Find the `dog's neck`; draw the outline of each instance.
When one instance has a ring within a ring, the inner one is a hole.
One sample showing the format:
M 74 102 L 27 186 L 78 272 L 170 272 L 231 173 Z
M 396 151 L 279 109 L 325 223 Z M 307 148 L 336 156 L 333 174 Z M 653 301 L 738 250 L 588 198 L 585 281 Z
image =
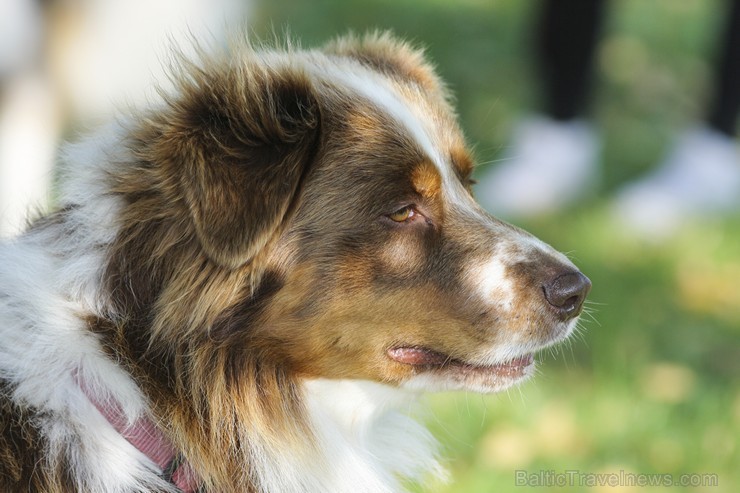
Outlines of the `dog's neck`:
M 200 480 L 187 461 L 158 427 L 150 417 L 143 413 L 132 423 L 120 403 L 115 399 L 108 396 L 102 399 L 98 389 L 93 389 L 78 372 L 74 372 L 74 379 L 87 398 L 115 430 L 121 436 L 161 469 L 165 480 L 178 488 L 182 493 L 191 493 L 197 491 Z
M 307 406 L 313 431 L 323 457 L 316 457 L 316 464 L 307 464 L 302 468 L 291 469 L 292 473 L 287 474 L 284 470 L 275 475 L 266 475 L 278 481 L 273 487 L 266 487 L 265 491 L 294 491 L 283 481 L 304 481 L 293 476 L 306 473 L 306 466 L 318 472 L 317 483 L 311 491 L 327 491 L 365 493 L 400 491 L 399 478 L 422 482 L 430 473 L 442 479 L 446 473 L 437 461 L 437 442 L 426 429 L 406 413 L 415 407 L 416 395 L 396 388 L 368 381 L 340 380 L 306 380 L 304 386 Z

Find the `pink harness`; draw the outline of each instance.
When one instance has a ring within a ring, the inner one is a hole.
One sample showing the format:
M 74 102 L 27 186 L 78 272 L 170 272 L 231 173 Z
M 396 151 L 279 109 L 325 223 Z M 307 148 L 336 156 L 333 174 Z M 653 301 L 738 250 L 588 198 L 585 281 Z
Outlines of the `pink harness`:
M 136 420 L 133 424 L 129 425 L 122 409 L 119 403 L 111 400 L 99 401 L 80 377 L 75 374 L 75 379 L 80 387 L 91 402 L 121 436 L 158 466 L 162 469 L 164 478 L 174 485 L 184 493 L 193 493 L 197 491 L 199 484 L 199 478 L 185 459 L 176 450 L 172 444 L 150 419 L 143 417 Z

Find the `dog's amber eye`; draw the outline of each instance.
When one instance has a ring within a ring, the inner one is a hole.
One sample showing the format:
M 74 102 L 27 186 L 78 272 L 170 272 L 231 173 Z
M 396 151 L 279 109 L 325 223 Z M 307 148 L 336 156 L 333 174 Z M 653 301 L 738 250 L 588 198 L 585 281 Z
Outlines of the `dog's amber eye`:
M 389 215 L 389 218 L 394 221 L 399 223 L 407 221 L 415 217 L 417 213 L 412 206 L 407 206 Z

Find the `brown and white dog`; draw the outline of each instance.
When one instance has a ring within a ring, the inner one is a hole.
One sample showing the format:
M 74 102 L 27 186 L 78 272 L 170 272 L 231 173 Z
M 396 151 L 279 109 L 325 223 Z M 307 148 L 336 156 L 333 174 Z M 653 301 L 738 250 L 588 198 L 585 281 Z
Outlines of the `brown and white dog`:
M 568 259 L 530 235 L 486 214 L 470 195 L 473 163 L 457 124 L 447 90 L 418 51 L 384 34 L 344 39 L 316 51 L 241 48 L 196 63 L 182 63 L 176 91 L 149 112 L 122 121 L 67 151 L 57 211 L 34 222 L 24 235 L 0 247 L 0 490 L 4 492 L 144 492 L 154 491 L 370 493 L 399 491 L 404 481 L 440 471 L 433 441 L 424 428 L 400 412 L 417 392 L 455 389 L 497 393 L 534 373 L 533 353 L 571 334 L 591 284 Z

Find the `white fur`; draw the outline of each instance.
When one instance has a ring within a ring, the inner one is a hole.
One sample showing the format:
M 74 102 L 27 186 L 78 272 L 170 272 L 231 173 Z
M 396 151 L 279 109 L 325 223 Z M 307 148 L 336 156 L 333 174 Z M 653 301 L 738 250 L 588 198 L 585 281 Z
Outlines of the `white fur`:
M 457 380 L 431 373 L 423 373 L 415 376 L 403 383 L 403 388 L 412 391 L 437 392 L 460 391 L 466 391 L 484 394 L 488 394 L 502 391 L 531 377 L 535 371 L 535 365 L 533 364 L 525 370 L 523 377 L 515 379 L 503 379 L 492 384 L 473 380 Z
M 74 477 L 81 491 L 110 492 L 135 492 L 169 488 L 157 475 L 156 467 L 113 429 L 83 393 L 75 379 L 75 375 L 81 376 L 102 401 L 109 397 L 122 404 L 127 417 L 132 423 L 146 408 L 146 403 L 131 378 L 105 355 L 96 337 L 88 330 L 80 316 L 89 313 L 99 313 L 105 303 L 98 295 L 106 244 L 115 237 L 114 218 L 118 205 L 104 192 L 105 170 L 103 165 L 121 157 L 107 154 L 120 136 L 120 129 L 111 126 L 102 136 L 91 139 L 86 145 L 70 149 L 66 167 L 69 174 L 76 177 L 63 192 L 63 206 L 75 204 L 79 207 L 70 213 L 69 220 L 62 226 L 37 230 L 0 246 L 0 377 L 15 385 L 12 399 L 21 405 L 33 407 L 45 414 L 39 426 L 48 443 L 47 459 L 51 464 L 65 454 L 72 465 Z
M 538 352 L 559 342 L 567 338 L 575 329 L 578 319 L 576 318 L 569 321 L 560 323 L 561 331 L 556 338 L 546 344 L 532 342 L 520 333 L 513 334 L 507 339 L 506 343 L 490 349 L 486 348 L 481 348 L 480 354 L 471 358 L 471 361 L 479 365 L 491 365 L 500 364 L 525 355 Z
M 499 310 L 506 313 L 510 312 L 515 299 L 514 287 L 512 279 L 506 275 L 506 266 L 500 257 L 493 255 L 485 261 L 478 263 L 473 263 L 469 268 L 466 277 L 472 285 L 471 292 L 480 294 L 481 298 L 488 301 Z
M 303 386 L 310 420 L 318 446 L 310 453 L 298 451 L 288 453 L 284 450 L 275 450 L 268 444 L 257 444 L 260 449 L 252 456 L 262 460 L 258 464 L 261 471 L 259 479 L 262 490 L 266 492 L 349 493 L 393 493 L 403 489 L 399 483 L 400 477 L 422 482 L 431 475 L 443 480 L 447 475 L 436 459 L 436 441 L 425 428 L 402 411 L 409 411 L 414 403 L 414 394 L 381 384 L 365 381 L 315 379 L 305 381 Z

